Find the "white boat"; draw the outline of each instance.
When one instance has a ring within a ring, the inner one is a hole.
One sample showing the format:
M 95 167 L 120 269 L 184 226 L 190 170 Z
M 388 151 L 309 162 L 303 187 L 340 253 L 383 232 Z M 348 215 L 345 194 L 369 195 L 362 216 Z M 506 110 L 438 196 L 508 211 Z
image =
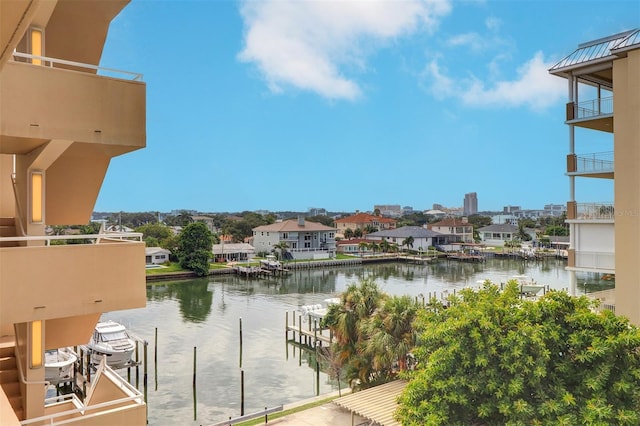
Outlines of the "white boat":
M 73 368 L 74 364 L 77 360 L 77 356 L 71 348 L 66 347 L 64 348 L 54 349 L 45 351 L 45 380 L 55 385 L 61 383 L 73 380 Z
M 132 360 L 131 358 L 135 348 L 135 342 L 131 339 L 124 326 L 114 321 L 108 321 L 104 322 L 99 322 L 96 326 L 93 334 L 87 346 L 91 355 L 91 363 L 95 365 L 99 364 L 103 357 L 106 356 L 107 365 L 113 368 L 121 368 L 131 364 Z
M 304 305 L 300 307 L 299 311 L 303 321 L 307 321 L 308 318 L 312 318 L 320 320 L 327 314 L 328 310 L 331 305 L 340 303 L 340 298 L 330 298 L 324 300 L 325 304 Z
M 517 275 L 510 278 L 517 281 L 520 288 L 520 294 L 527 296 L 536 296 L 545 289 L 545 286 L 537 283 L 532 279 L 525 275 Z
M 281 264 L 274 255 L 267 255 L 265 259 L 260 260 L 260 266 L 266 269 L 273 270 L 279 269 L 281 268 Z

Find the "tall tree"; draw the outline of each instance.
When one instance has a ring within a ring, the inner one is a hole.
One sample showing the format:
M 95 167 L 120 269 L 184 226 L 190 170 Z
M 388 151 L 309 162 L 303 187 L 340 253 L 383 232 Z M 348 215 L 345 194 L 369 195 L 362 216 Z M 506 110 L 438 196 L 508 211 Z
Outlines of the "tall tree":
M 213 241 L 212 235 L 205 223 L 199 222 L 195 222 L 187 225 L 180 234 L 178 245 L 177 254 L 181 267 L 193 271 L 199 276 L 203 276 L 208 274 L 210 267 L 209 260 L 213 254 L 211 253 Z
M 331 328 L 336 339 L 331 349 L 337 353 L 337 358 L 345 370 L 345 375 L 352 386 L 358 381 L 363 387 L 370 385 L 376 378 L 370 354 L 365 353 L 366 335 L 362 333 L 362 321 L 369 318 L 380 305 L 385 296 L 373 280 L 365 279 L 358 284 L 351 284 L 340 297 L 340 303 L 331 305 L 322 323 Z

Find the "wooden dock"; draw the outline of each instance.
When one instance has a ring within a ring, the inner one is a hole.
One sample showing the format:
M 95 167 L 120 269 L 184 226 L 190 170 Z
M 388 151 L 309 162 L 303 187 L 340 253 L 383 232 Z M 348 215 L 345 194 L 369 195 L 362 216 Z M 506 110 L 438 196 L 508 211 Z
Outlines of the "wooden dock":
M 447 259 L 456 260 L 456 261 L 473 262 L 481 262 L 485 261 L 485 257 L 480 255 L 473 255 L 462 253 L 457 253 L 455 254 L 451 254 L 447 256 Z
M 330 329 L 321 327 L 321 317 L 315 316 L 310 314 L 305 317 L 295 311 L 291 312 L 286 312 L 285 340 L 295 342 L 297 338 L 299 344 L 312 348 L 324 346 L 329 346 L 333 340 L 333 335 Z M 292 333 L 290 338 L 290 333 Z

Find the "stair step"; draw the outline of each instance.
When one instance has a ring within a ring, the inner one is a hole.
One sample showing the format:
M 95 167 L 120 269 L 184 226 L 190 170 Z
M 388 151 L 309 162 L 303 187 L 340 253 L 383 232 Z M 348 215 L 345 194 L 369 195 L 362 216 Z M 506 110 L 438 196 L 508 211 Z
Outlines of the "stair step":
M 15 226 L 4 226 L 0 225 L 0 237 L 13 237 L 17 236 Z
M 0 371 L 5 370 L 10 370 L 15 369 L 17 364 L 16 361 L 15 357 L 11 356 L 7 356 L 9 357 L 0 357 Z
M 18 396 L 14 396 L 8 397 L 9 402 L 11 406 L 14 410 L 14 412 L 19 409 L 21 410 L 23 408 L 22 405 L 22 399 L 20 395 L 16 395 Z
M 17 409 L 14 408 L 14 410 L 15 414 L 19 421 L 21 421 L 25 420 L 24 415 L 24 411 L 22 407 L 21 407 Z
M 0 371 L 0 384 L 8 383 L 13 382 L 17 382 L 19 381 L 19 377 L 17 368 L 13 368 L 15 369 L 1 370 Z
M 0 385 L 4 391 L 8 398 L 16 397 L 16 395 L 19 399 L 21 395 L 20 387 L 20 383 L 18 382 L 13 382 L 9 383 L 5 383 L 1 384 Z
M 11 217 L 0 217 L 0 226 L 15 226 L 15 218 Z

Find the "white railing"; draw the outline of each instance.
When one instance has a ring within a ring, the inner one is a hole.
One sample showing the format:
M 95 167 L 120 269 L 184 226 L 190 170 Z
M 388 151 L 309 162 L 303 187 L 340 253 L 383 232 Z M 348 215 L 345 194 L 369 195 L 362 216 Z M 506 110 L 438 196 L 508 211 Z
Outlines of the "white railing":
M 611 220 L 615 218 L 614 203 L 576 203 L 576 220 Z
M 27 425 L 35 423 L 54 425 L 59 425 L 81 421 L 85 422 L 93 416 L 104 415 L 119 410 L 124 410 L 145 405 L 144 396 L 141 392 L 105 364 L 107 359 L 103 358 L 98 368 L 102 370 L 102 374 L 108 377 L 111 382 L 123 390 L 129 396 L 108 401 L 102 403 L 86 405 L 74 394 L 69 394 L 45 399 L 45 407 L 67 402 L 71 402 L 76 408 L 22 421 L 19 423 L 22 425 Z M 131 405 L 122 406 L 123 403 L 131 403 Z M 86 412 L 97 411 L 95 414 Z M 69 420 L 68 416 L 73 416 Z
M 609 97 L 605 98 L 601 98 L 585 101 L 575 104 L 574 108 L 575 116 L 574 114 L 575 119 L 581 119 L 597 117 L 603 115 L 608 115 L 613 114 L 613 97 Z
M 57 245 L 51 241 L 63 241 L 65 245 L 67 241 L 80 240 L 89 240 L 84 242 L 80 242 L 80 244 L 100 244 L 103 240 L 110 241 L 135 241 L 142 242 L 143 233 L 129 232 L 119 232 L 115 233 L 108 233 L 79 235 L 54 235 L 30 236 L 0 237 L 0 243 L 5 242 L 30 242 L 44 241 L 46 246 Z
M 46 66 L 51 68 L 55 68 L 55 65 L 64 65 L 87 69 L 99 71 L 99 75 L 117 78 L 122 78 L 116 76 L 121 75 L 127 76 L 129 80 L 138 81 L 142 81 L 144 76 L 140 73 L 137 73 L 98 66 L 55 58 L 40 56 L 14 51 L 13 54 L 14 58 L 21 58 L 31 60 L 38 60 L 42 61 L 42 66 Z
M 615 254 L 613 253 L 598 252 L 580 251 L 575 251 L 575 267 L 580 268 L 602 269 L 607 270 L 615 270 Z
M 581 173 L 594 172 L 613 172 L 614 168 L 614 151 L 604 152 L 576 155 L 576 171 Z

